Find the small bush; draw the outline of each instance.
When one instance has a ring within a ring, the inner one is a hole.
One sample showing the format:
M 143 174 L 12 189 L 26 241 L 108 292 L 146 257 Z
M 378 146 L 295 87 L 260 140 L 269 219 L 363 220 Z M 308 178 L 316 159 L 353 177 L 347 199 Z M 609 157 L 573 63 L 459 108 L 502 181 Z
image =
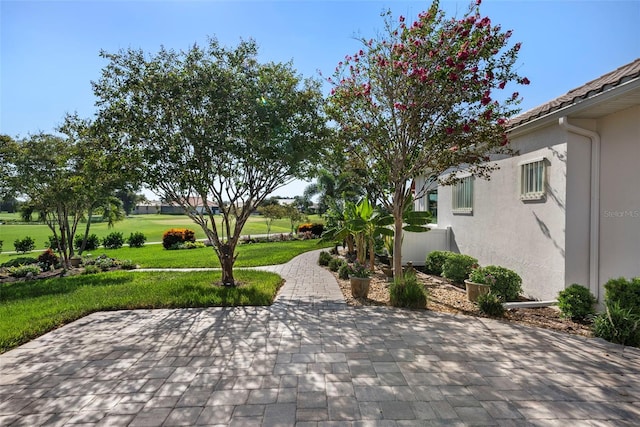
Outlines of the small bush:
M 84 249 L 88 251 L 92 251 L 97 249 L 100 245 L 100 238 L 95 234 L 90 234 L 87 238 L 86 244 Z M 76 249 L 80 249 L 85 236 L 81 235 L 76 235 L 74 241 L 74 245 Z
M 326 251 L 322 251 L 321 253 L 320 251 L 318 263 L 321 266 L 328 266 L 330 262 L 333 258 L 330 253 Z
M 103 254 L 94 259 L 87 259 L 83 260 L 85 267 L 90 266 L 94 266 L 102 271 L 106 271 L 118 265 L 117 260 L 111 258 L 104 254 Z
M 607 305 L 617 302 L 621 308 L 627 308 L 633 310 L 636 314 L 640 314 L 640 276 L 629 280 L 622 277 L 617 279 L 611 279 L 604 285 L 605 289 L 605 301 Z
M 477 267 L 478 260 L 468 255 L 452 253 L 446 257 L 442 270 L 442 275 L 457 284 L 463 284 L 464 280 L 468 279 L 474 267 Z
M 37 258 L 29 257 L 19 257 L 12 259 L 0 265 L 0 267 L 10 268 L 15 267 L 17 267 L 23 265 L 28 265 L 35 264 L 39 261 L 38 260 Z
M 49 237 L 48 235 L 48 240 L 45 244 L 46 247 L 49 248 L 56 250 L 58 250 L 58 240 L 55 236 L 51 235 Z
M 207 246 L 202 242 L 192 242 L 186 241 L 188 242 L 178 243 L 174 244 L 173 246 L 168 249 L 172 250 L 193 249 L 205 248 L 203 247 Z
M 617 302 L 606 305 L 606 311 L 598 315 L 594 320 L 594 335 L 614 343 L 630 346 L 640 346 L 640 314 L 634 313 L 632 309 L 628 308 L 624 308 Z
M 122 232 L 112 232 L 103 238 L 103 246 L 107 249 L 118 249 L 122 247 L 124 243 L 124 238 Z
M 9 268 L 9 273 L 15 277 L 26 277 L 30 275 L 38 275 L 41 271 L 40 267 L 36 265 L 30 264 L 32 265 L 25 265 L 14 267 Z
M 324 230 L 324 224 L 320 223 L 313 223 L 310 230 L 313 235 L 318 237 L 321 236 Z
M 127 240 L 128 246 L 134 248 L 138 248 L 143 247 L 147 239 L 143 232 L 135 232 L 130 234 L 129 238 Z
M 120 268 L 126 270 L 132 270 L 137 268 L 137 266 L 133 261 L 129 260 L 122 260 L 120 263 Z
M 298 226 L 298 234 L 310 233 L 312 236 L 317 237 L 321 236 L 324 230 L 324 224 L 320 223 L 303 223 Z
M 179 243 L 190 242 L 195 242 L 195 232 L 189 229 L 183 228 L 175 228 L 167 230 L 163 235 L 162 242 L 164 248 L 170 250 L 168 249 L 176 248 L 175 245 Z
M 404 284 L 398 279 L 396 279 L 389 289 L 390 293 L 390 302 L 392 306 L 410 308 L 425 308 L 427 304 L 427 293 L 423 285 L 418 282 L 415 273 L 409 272 L 404 274 Z
M 30 252 L 35 248 L 35 243 L 34 239 L 29 236 L 27 236 L 22 239 L 16 239 L 14 242 L 15 251 L 19 253 L 23 253 Z
M 577 284 L 573 284 L 559 292 L 557 300 L 558 300 L 558 306 L 561 312 L 562 317 L 569 318 L 573 320 L 583 320 L 588 316 L 594 314 L 594 304 L 597 302 L 595 298 L 587 288 Z
M 86 265 L 84 270 L 83 273 L 83 274 L 87 275 L 100 273 L 102 271 L 100 267 L 96 265 Z
M 501 299 L 496 295 L 492 293 L 487 294 L 483 294 L 478 296 L 476 303 L 478 307 L 481 312 L 493 317 L 502 317 L 504 314 L 504 308 Z
M 50 247 L 47 250 L 38 256 L 37 260 L 40 268 L 44 271 L 48 271 L 59 263 L 59 258 Z
M 522 291 L 521 285 L 522 281 L 519 275 L 513 271 L 500 266 L 487 266 L 472 270 L 469 276 L 469 280 L 473 282 L 489 285 L 492 293 L 504 301 L 514 301 Z
M 353 271 L 351 267 L 346 263 L 343 263 L 338 269 L 338 274 L 339 278 L 345 280 L 349 279 L 349 278 Z
M 346 264 L 347 263 L 343 260 L 339 258 L 332 258 L 329 262 L 328 266 L 329 268 L 332 272 L 337 272 L 342 265 Z
M 444 263 L 452 252 L 448 251 L 433 251 L 426 257 L 425 268 L 427 273 L 433 275 L 442 276 L 442 271 Z

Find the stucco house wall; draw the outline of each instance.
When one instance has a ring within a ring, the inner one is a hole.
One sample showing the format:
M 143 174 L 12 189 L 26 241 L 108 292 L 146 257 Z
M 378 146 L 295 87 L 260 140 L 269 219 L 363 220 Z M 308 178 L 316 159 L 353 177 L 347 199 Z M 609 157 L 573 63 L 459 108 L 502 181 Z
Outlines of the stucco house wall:
M 565 247 L 564 230 L 566 176 L 565 162 L 567 146 L 563 132 L 556 125 L 512 140 L 513 147 L 521 153 L 517 156 L 497 161 L 499 169 L 493 173 L 490 180 L 474 179 L 473 210 L 472 214 L 455 214 L 452 209 L 452 186 L 439 186 L 438 195 L 439 211 L 438 228 L 451 227 L 452 250 L 476 257 L 481 265 L 499 265 L 512 269 L 522 276 L 524 294 L 540 299 L 553 299 L 564 284 L 564 267 Z M 520 201 L 519 186 L 520 162 L 542 158 L 547 160 L 547 198 L 539 201 Z
M 598 126 L 602 141 L 600 181 L 601 185 L 600 212 L 600 265 L 599 280 L 602 286 L 609 278 L 625 277 L 629 278 L 640 276 L 640 105 L 606 117 L 599 121 Z
M 476 179 L 474 183 L 473 213 L 456 215 L 452 210 L 452 187 L 438 187 L 438 229 L 451 229 L 448 244 L 440 249 L 451 250 L 475 256 L 482 265 L 496 264 L 508 267 L 522 276 L 524 293 L 536 299 L 555 299 L 558 292 L 574 282 L 588 287 L 602 305 L 605 296 L 604 285 L 609 279 L 640 277 L 640 58 L 513 119 L 509 133 L 512 145 L 518 155 L 497 161 L 500 169 L 493 173 L 490 181 Z M 544 157 L 547 166 L 545 196 L 542 200 L 521 201 L 519 197 L 520 164 Z M 425 204 L 418 200 L 416 204 L 417 210 Z

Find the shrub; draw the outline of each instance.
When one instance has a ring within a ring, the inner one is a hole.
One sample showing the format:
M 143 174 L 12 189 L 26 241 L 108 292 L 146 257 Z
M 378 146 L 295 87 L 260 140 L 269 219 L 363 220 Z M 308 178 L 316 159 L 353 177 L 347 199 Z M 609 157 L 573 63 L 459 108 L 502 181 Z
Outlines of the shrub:
M 330 253 L 326 251 L 322 251 L 319 255 L 318 264 L 321 266 L 328 266 L 330 262 L 333 258 Z
M 36 265 L 30 264 L 32 265 L 23 265 L 9 268 L 9 273 L 16 277 L 26 277 L 30 275 L 38 275 L 41 271 L 40 267 Z
M 96 265 L 86 265 L 84 270 L 83 274 L 87 275 L 100 273 L 102 271 L 100 267 Z
M 504 314 L 504 307 L 500 298 L 496 295 L 492 293 L 487 294 L 482 294 L 478 296 L 476 303 L 478 307 L 481 312 L 493 317 L 502 317 Z
M 298 226 L 298 233 L 304 233 L 311 232 L 312 230 L 312 223 L 303 223 Z
M 137 266 L 133 261 L 129 260 L 122 260 L 120 263 L 120 268 L 126 270 L 132 270 L 137 268 Z
M 418 282 L 415 273 L 409 272 L 404 274 L 404 284 L 398 279 L 396 279 L 389 289 L 390 293 L 390 302 L 392 306 L 410 308 L 425 308 L 427 304 L 427 293 L 423 285 Z
M 557 300 L 558 300 L 558 306 L 561 312 L 562 317 L 569 318 L 573 320 L 583 320 L 588 316 L 594 314 L 594 304 L 597 302 L 595 298 L 587 288 L 578 284 L 573 284 L 559 292 Z
M 147 239 L 143 232 L 135 232 L 130 234 L 129 238 L 127 240 L 129 247 L 138 248 L 143 247 Z
M 16 239 L 14 242 L 15 251 L 19 253 L 23 253 L 30 252 L 35 248 L 35 243 L 34 239 L 29 236 L 27 236 L 22 239 Z
M 82 261 L 86 268 L 92 266 L 101 270 L 102 271 L 106 271 L 118 265 L 117 260 L 111 258 L 104 254 L 103 254 L 94 259 L 86 258 Z
M 51 269 L 51 267 L 57 265 L 59 262 L 59 258 L 50 247 L 46 251 L 39 255 L 37 259 L 39 266 L 43 271 L 47 271 Z
M 45 243 L 45 245 L 48 249 L 49 248 L 56 250 L 58 249 L 58 239 L 54 236 L 50 235 L 48 238 L 48 242 Z
M 103 238 L 103 246 L 107 249 L 118 249 L 122 247 L 124 243 L 124 238 L 122 232 L 112 232 Z
M 617 302 L 621 308 L 627 308 L 640 315 L 640 276 L 629 280 L 622 277 L 617 279 L 611 279 L 604 285 L 605 289 L 605 301 L 607 305 Z
M 338 274 L 339 278 L 345 280 L 349 279 L 349 278 L 353 271 L 351 267 L 346 263 L 343 263 L 338 269 Z
M 500 266 L 487 266 L 472 270 L 469 276 L 469 280 L 473 282 L 489 285 L 492 293 L 496 296 L 504 301 L 514 301 L 522 291 L 521 285 L 522 281 L 519 275 L 513 271 Z
M 442 269 L 445 262 L 449 256 L 453 253 L 449 251 L 433 251 L 429 253 L 426 259 L 425 266 L 426 272 L 433 275 L 442 276 Z
M 447 257 L 443 265 L 442 272 L 443 277 L 447 278 L 458 284 L 463 284 L 464 280 L 468 279 L 471 272 L 472 272 L 473 268 L 477 266 L 478 260 L 470 256 L 461 254 L 451 253 Z
M 343 260 L 339 258 L 332 258 L 329 262 L 328 266 L 329 268 L 332 272 L 337 272 L 342 265 L 346 264 L 347 263 Z
M 195 232 L 189 229 L 183 228 L 174 228 L 167 230 L 163 235 L 162 242 L 164 249 L 168 249 L 177 248 L 174 246 L 178 243 L 191 242 L 195 242 Z
M 97 249 L 100 245 L 100 239 L 96 234 L 92 234 L 88 236 L 87 235 L 87 239 L 84 250 L 91 251 Z M 76 235 L 74 241 L 74 245 L 76 249 L 80 249 L 83 241 L 84 237 L 83 235 Z
M 195 241 L 196 242 L 186 241 L 188 242 L 178 243 L 174 244 L 170 249 L 173 250 L 190 249 L 194 249 L 203 248 L 206 246 L 203 242 L 199 242 Z
M 0 265 L 0 267 L 10 268 L 15 267 L 17 267 L 23 265 L 28 265 L 35 264 L 38 262 L 37 258 L 29 257 L 18 257 L 13 259 L 12 259 Z
M 320 223 L 312 223 L 310 232 L 315 236 L 321 236 L 324 230 L 324 224 Z
M 594 320 L 594 335 L 614 343 L 631 346 L 640 346 L 640 314 L 634 313 L 632 309 L 628 308 L 624 308 L 617 302 L 607 304 L 605 313 L 600 313 Z

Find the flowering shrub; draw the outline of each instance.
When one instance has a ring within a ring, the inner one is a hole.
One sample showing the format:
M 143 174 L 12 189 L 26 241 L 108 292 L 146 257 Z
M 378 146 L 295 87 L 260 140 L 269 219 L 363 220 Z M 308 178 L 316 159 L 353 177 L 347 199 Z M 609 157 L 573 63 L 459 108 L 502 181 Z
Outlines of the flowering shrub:
M 41 271 L 40 267 L 32 264 L 33 265 L 26 265 L 15 267 L 9 268 L 9 272 L 12 276 L 17 277 L 26 277 L 31 276 L 38 275 Z
M 468 279 L 474 282 L 489 285 L 492 293 L 497 297 L 505 301 L 514 301 L 522 291 L 521 285 L 522 281 L 518 274 L 506 268 L 498 266 L 488 266 L 474 269 L 470 274 Z
M 356 261 L 353 265 L 351 269 L 351 276 L 356 277 L 362 278 L 366 278 L 370 277 L 371 273 L 371 271 L 367 268 L 365 264 L 361 264 L 360 262 Z
M 319 237 L 323 233 L 324 229 L 324 224 L 320 223 L 303 223 L 298 226 L 298 233 L 301 234 L 307 233 L 311 233 L 311 235 L 315 237 Z
M 51 268 L 59 263 L 59 258 L 50 247 L 46 251 L 39 255 L 37 259 L 39 267 L 44 271 L 50 270 Z
M 167 230 L 163 235 L 162 242 L 164 249 L 176 249 L 175 245 L 178 243 L 191 242 L 195 242 L 195 232 L 189 229 L 183 228 L 174 228 Z

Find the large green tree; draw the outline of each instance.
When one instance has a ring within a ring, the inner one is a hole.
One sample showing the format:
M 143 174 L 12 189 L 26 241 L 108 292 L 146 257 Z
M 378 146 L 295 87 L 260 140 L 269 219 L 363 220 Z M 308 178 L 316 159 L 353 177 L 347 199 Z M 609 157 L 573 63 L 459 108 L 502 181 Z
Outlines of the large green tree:
M 296 177 L 308 177 L 322 151 L 326 120 L 321 113 L 323 101 L 318 82 L 300 78 L 290 64 L 257 62 L 257 47 L 253 41 L 241 41 L 236 48 L 222 48 L 215 39 L 203 47 L 195 46 L 186 51 L 161 50 L 155 54 L 146 54 L 140 50 L 123 50 L 116 53 L 101 53 L 110 62 L 103 68 L 101 77 L 94 85 L 94 92 L 98 98 L 99 120 L 103 126 L 139 166 L 143 167 L 146 184 L 166 200 L 178 203 L 209 238 L 222 267 L 222 283 L 234 286 L 233 266 L 237 256 L 235 250 L 241 231 L 249 216 L 267 196 Z M 214 221 L 214 204 L 222 208 L 222 226 Z
M 509 46 L 511 31 L 505 31 L 480 14 L 477 0 L 461 18 L 446 18 L 437 1 L 411 24 L 402 17 L 396 20 L 386 13 L 384 32 L 376 39 L 362 39 L 362 48 L 339 64 L 332 79 L 333 87 L 328 110 L 340 127 L 342 144 L 339 148 L 347 158 L 347 163 L 354 171 L 367 172 L 354 175 L 367 177 L 363 185 L 394 216 L 394 268 L 397 276 L 401 271 L 402 217 L 411 194 L 411 179 L 421 176 L 441 176 L 446 171 L 452 171 L 445 182 L 450 183 L 458 179 L 456 171 L 465 170 L 479 177 L 487 177 L 496 165 L 487 162 L 491 154 L 509 153 L 505 130 L 506 119 L 518 111 L 519 94 L 500 94 L 511 84 L 528 84 L 528 80 L 517 75 L 514 68 L 520 43 Z M 421 197 L 423 189 L 416 189 L 416 197 Z

